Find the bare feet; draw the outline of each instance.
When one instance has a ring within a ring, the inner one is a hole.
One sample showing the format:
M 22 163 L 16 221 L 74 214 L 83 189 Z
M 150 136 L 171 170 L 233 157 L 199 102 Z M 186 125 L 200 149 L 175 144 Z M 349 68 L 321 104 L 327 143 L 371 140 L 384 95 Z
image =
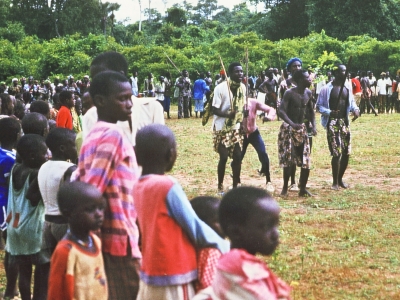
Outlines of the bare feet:
M 345 189 L 349 188 L 349 185 L 343 182 L 341 182 L 339 183 L 340 187 L 341 187 Z
M 337 184 L 333 184 L 331 188 L 333 190 L 339 190 L 339 185 Z
M 308 190 L 304 189 L 305 190 L 300 190 L 298 194 L 299 196 L 304 197 L 311 197 L 313 196 Z

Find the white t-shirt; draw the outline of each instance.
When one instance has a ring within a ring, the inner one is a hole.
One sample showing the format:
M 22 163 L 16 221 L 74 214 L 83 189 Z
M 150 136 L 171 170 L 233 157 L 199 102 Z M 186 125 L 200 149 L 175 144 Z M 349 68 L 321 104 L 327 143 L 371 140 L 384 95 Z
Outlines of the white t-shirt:
M 387 95 L 386 89 L 387 81 L 386 79 L 379 79 L 377 82 L 377 86 L 379 89 L 379 94 L 382 95 Z

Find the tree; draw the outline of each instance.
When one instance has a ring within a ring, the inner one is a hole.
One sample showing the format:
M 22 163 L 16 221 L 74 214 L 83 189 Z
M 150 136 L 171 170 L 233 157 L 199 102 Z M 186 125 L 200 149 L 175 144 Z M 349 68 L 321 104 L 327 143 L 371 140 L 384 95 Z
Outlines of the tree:
M 176 4 L 167 10 L 167 16 L 165 19 L 167 23 L 170 23 L 174 25 L 174 26 L 181 27 L 185 25 L 186 25 L 188 19 L 187 17 L 187 13 L 183 8 Z
M 194 14 L 194 20 L 196 24 L 200 24 L 205 20 L 210 20 L 212 16 L 216 11 L 218 8 L 218 4 L 217 0 L 199 0 L 197 5 L 193 8 Z

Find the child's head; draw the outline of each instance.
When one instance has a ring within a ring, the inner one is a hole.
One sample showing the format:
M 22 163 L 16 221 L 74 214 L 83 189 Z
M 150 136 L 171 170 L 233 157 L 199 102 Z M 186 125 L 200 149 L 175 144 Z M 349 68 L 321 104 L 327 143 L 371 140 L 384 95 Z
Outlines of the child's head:
M 132 93 L 131 86 L 128 78 L 120 72 L 110 71 L 105 71 L 98 74 L 94 77 L 89 90 L 90 95 L 97 109 L 99 119 L 111 123 L 115 123 L 118 121 L 126 121 L 130 119 L 132 104 L 132 99 L 131 101 Z
M 47 118 L 43 115 L 39 113 L 34 112 L 32 113 L 26 114 L 22 120 L 22 127 L 24 134 L 35 134 L 40 135 L 44 137 L 46 137 L 49 131 L 49 127 Z
M 17 144 L 16 148 L 17 152 L 21 158 L 22 162 L 29 168 L 38 169 L 42 164 L 48 160 L 47 149 L 44 138 L 42 136 L 35 134 L 26 134 L 21 137 Z
M 95 187 L 89 184 L 82 182 L 72 182 L 70 183 L 66 183 L 61 186 L 58 192 L 57 197 L 59 208 L 63 216 L 67 218 L 70 226 L 70 230 L 74 233 L 78 232 L 87 234 L 90 230 L 98 230 L 102 225 L 104 218 L 104 211 L 106 204 L 106 202 L 100 191 Z
M 11 117 L 8 117 L 0 119 L 0 141 L 1 147 L 10 146 L 14 148 L 16 144 L 20 135 L 21 130 L 21 126 L 19 122 L 15 119 Z
M 91 64 L 90 68 L 91 78 L 95 77 L 99 73 L 107 70 L 111 70 L 122 73 L 126 75 L 128 74 L 128 62 L 122 54 L 112 51 L 108 51 L 110 52 L 105 52 L 100 54 L 94 58 Z
M 59 95 L 59 100 L 62 106 L 65 106 L 69 108 L 72 108 L 74 105 L 75 104 L 74 97 L 73 93 L 71 91 L 63 90 Z
M 218 211 L 221 201 L 221 200 L 215 197 L 207 196 L 200 196 L 193 198 L 190 202 L 194 210 L 199 218 L 209 226 L 217 233 L 222 237 L 225 236 L 221 228 L 218 217 Z
M 47 102 L 41 100 L 37 100 L 33 102 L 32 103 L 30 107 L 30 112 L 35 112 L 39 113 L 43 115 L 48 119 L 50 118 L 50 108 Z
M 278 203 L 273 199 L 269 193 L 264 190 L 253 187 L 238 187 L 226 193 L 222 199 L 219 211 L 219 220 L 223 231 L 230 239 L 232 243 L 232 248 L 239 248 L 244 249 L 251 254 L 259 253 L 265 255 L 271 255 L 279 244 L 279 234 L 278 230 L 280 209 Z
M 177 156 L 175 136 L 171 130 L 167 126 L 159 124 L 151 124 L 140 129 L 137 133 L 135 151 L 138 164 L 143 166 L 143 175 L 153 173 L 162 174 L 171 170 L 175 162 Z
M 76 140 L 76 135 L 74 131 L 65 128 L 61 128 L 57 127 L 50 131 L 46 139 L 46 143 L 48 147 L 52 153 L 54 159 L 56 158 L 62 160 L 69 160 L 72 162 L 76 162 L 77 156 L 77 152 L 75 140 Z

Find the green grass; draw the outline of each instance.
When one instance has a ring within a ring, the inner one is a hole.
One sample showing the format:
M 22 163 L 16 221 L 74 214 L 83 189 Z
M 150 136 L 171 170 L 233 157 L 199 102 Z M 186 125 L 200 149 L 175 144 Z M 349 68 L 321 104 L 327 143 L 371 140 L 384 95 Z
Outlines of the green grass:
M 308 185 L 315 198 L 299 198 L 296 193 L 291 193 L 286 199 L 278 196 L 282 186 L 282 169 L 278 166 L 277 143 L 278 130 L 281 122 L 259 123 L 260 131 L 264 139 L 271 163 L 271 171 L 272 181 L 276 189 L 275 196 L 282 209 L 280 230 L 281 244 L 273 256 L 265 258 L 266 263 L 283 279 L 293 285 L 293 299 L 400 299 L 400 256 L 399 252 L 400 218 L 400 114 L 375 116 L 366 114 L 351 124 L 352 136 L 352 154 L 344 180 L 352 186 L 349 190 L 331 191 L 330 155 L 328 150 L 325 132 L 319 124 L 320 115 L 317 115 L 318 135 L 313 141 L 312 166 Z M 177 178 L 183 187 L 189 199 L 199 195 L 215 195 L 217 191 L 217 168 L 218 156 L 212 149 L 211 122 L 203 127 L 200 119 L 193 118 L 177 120 L 176 105 L 171 120 L 166 120 L 166 124 L 175 132 L 178 145 L 178 159 L 171 174 Z M 265 186 L 264 178 L 259 177 L 256 170 L 260 167 L 256 153 L 250 145 L 242 166 L 242 184 L 261 187 Z M 224 184 L 226 188 L 232 184 L 228 163 Z M 4 273 L 0 269 L 0 290 L 4 289 Z

